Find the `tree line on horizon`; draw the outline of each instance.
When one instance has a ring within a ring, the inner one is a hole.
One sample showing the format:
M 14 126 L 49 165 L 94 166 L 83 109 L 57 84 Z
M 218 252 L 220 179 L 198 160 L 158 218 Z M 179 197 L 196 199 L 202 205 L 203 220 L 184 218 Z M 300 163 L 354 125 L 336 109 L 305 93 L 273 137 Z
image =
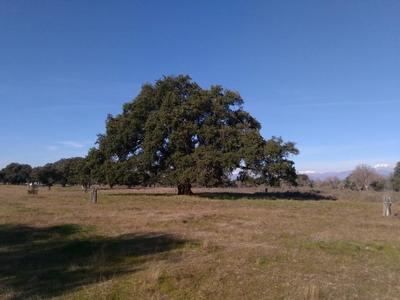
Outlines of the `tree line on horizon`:
M 130 187 L 160 185 L 177 187 L 178 194 L 191 194 L 192 185 L 210 187 L 232 185 L 234 180 L 231 174 L 240 170 L 237 179 L 242 182 L 250 184 L 264 184 L 268 186 L 279 186 L 283 183 L 296 186 L 302 180 L 298 176 L 291 156 L 299 154 L 298 150 L 293 142 L 286 142 L 280 137 L 265 138 L 260 134 L 261 124 L 243 108 L 244 102 L 239 93 L 215 85 L 207 89 L 202 88 L 188 76 L 180 75 L 164 77 L 153 84 L 145 83 L 136 98 L 123 105 L 122 112 L 115 116 L 107 115 L 105 134 L 99 134 L 96 142 L 97 146 L 90 149 L 86 157 L 64 159 L 39 167 L 33 168 L 28 165 L 13 163 L 0 171 L 0 182 L 12 184 L 21 184 L 30 181 L 37 181 L 50 187 L 54 184 L 69 185 L 79 184 L 87 187 L 93 184 L 122 185 Z
M 37 182 L 50 187 L 55 184 L 59 184 L 63 186 L 70 185 L 84 185 L 84 180 L 82 171 L 85 164 L 85 158 L 79 157 L 69 158 L 61 159 L 53 163 L 49 163 L 38 167 L 32 167 L 28 164 L 11 163 L 1 170 L 0 171 L 0 182 L 7 184 L 25 184 L 31 182 Z
M 321 188 L 327 188 L 336 190 L 345 189 L 359 191 L 367 191 L 371 190 L 378 191 L 392 190 L 396 191 L 400 191 L 400 162 L 398 162 L 394 168 L 393 173 L 388 176 L 381 175 L 371 166 L 364 164 L 358 165 L 344 180 L 334 176 L 326 178 L 323 180 L 309 180 L 308 176 L 304 174 L 298 175 L 301 179 L 299 184 L 303 185 Z
M 32 167 L 27 164 L 11 163 L 4 168 L 0 170 L 0 183 L 17 185 L 32 182 L 37 182 L 46 186 L 50 187 L 57 184 L 63 186 L 67 186 L 80 185 L 88 188 L 93 184 L 101 184 L 110 186 L 111 188 L 115 185 L 121 185 L 131 187 L 140 185 L 147 186 L 141 178 L 135 178 L 134 174 L 129 174 L 128 170 L 124 170 L 123 165 L 113 174 L 113 181 L 105 175 L 105 171 L 97 170 L 101 175 L 91 174 L 91 169 L 89 165 L 92 163 L 88 158 L 77 157 L 63 159 L 37 167 Z M 288 184 L 293 186 L 311 188 L 348 189 L 348 190 L 365 191 L 371 190 L 378 191 L 389 190 L 400 191 L 400 162 L 398 162 L 395 167 L 392 174 L 386 177 L 378 174 L 375 169 L 367 165 L 360 165 L 355 168 L 348 177 L 342 180 L 336 177 L 330 177 L 323 180 L 312 180 L 305 174 L 297 174 L 296 181 Z M 237 186 L 238 182 L 242 186 L 256 186 L 260 184 L 257 178 L 250 176 L 243 177 L 240 173 L 238 176 L 225 183 L 225 186 Z M 94 175 L 95 179 L 91 178 Z

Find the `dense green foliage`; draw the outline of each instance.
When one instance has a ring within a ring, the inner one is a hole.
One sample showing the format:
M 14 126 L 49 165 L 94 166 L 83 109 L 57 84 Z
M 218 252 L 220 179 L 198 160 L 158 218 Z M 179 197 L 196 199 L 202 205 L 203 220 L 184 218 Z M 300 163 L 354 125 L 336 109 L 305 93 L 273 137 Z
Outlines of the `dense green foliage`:
M 30 179 L 31 174 L 32 170 L 31 166 L 27 165 L 28 164 L 11 163 L 1 170 L 1 174 L 0 177 L 4 183 L 13 184 L 20 184 L 28 182 Z
M 26 164 L 11 163 L 0 171 L 0 182 L 8 184 L 24 184 L 32 181 L 39 182 L 50 187 L 54 184 L 69 185 L 84 184 L 85 182 L 84 174 L 83 170 L 86 165 L 86 161 L 84 158 L 76 157 L 74 158 L 62 159 L 56 162 L 47 164 L 41 167 L 37 167 L 33 168 Z
M 245 172 L 251 172 L 259 182 L 277 185 L 283 180 L 295 183 L 296 175 L 294 164 L 288 157 L 299 152 L 292 143 L 284 143 L 281 138 L 273 138 L 267 141 L 260 134 L 260 123 L 243 109 L 243 100 L 238 93 L 224 89 L 220 86 L 213 86 L 209 89 L 203 89 L 186 75 L 176 77 L 165 77 L 154 84 L 146 84 L 134 100 L 124 105 L 122 113 L 116 116 L 109 115 L 106 122 L 106 133 L 98 138 L 99 149 L 92 149 L 88 156 L 88 161 L 91 165 L 92 179 L 112 185 L 116 183 L 135 184 L 139 182 L 146 185 L 156 183 L 178 186 L 178 193 L 189 194 L 193 183 L 203 186 L 218 186 L 228 182 L 233 171 L 240 168 Z
M 31 176 L 33 181 L 38 182 L 39 182 L 50 187 L 54 184 L 60 181 L 62 177 L 62 174 L 52 165 L 54 164 L 46 164 L 45 166 L 41 167 L 37 167 L 32 170 L 32 172 Z

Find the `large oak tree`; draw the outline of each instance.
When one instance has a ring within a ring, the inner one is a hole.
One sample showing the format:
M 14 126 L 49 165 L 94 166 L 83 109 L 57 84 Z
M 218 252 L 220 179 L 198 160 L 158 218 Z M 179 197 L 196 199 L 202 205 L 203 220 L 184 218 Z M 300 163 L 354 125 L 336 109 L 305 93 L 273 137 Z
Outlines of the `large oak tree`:
M 178 186 L 178 194 L 191 194 L 191 187 L 194 183 L 204 186 L 218 186 L 229 180 L 231 173 L 239 168 L 247 171 L 251 170 L 252 174 L 267 183 L 276 185 L 281 180 L 295 181 L 296 176 L 294 165 L 288 156 L 299 153 L 293 143 L 285 143 L 279 137 L 266 141 L 260 134 L 260 123 L 243 109 L 243 100 L 238 93 L 216 85 L 204 90 L 187 76 L 170 77 L 159 80 L 154 84 L 145 84 L 136 98 L 132 101 L 125 104 L 121 114 L 114 116 L 109 115 L 106 122 L 106 132 L 98 138 L 98 150 L 104 158 L 103 167 L 115 163 L 130 167 L 125 171 L 134 174 L 133 178 L 141 178 L 143 184 L 160 183 Z M 102 175 L 107 177 L 107 166 Z

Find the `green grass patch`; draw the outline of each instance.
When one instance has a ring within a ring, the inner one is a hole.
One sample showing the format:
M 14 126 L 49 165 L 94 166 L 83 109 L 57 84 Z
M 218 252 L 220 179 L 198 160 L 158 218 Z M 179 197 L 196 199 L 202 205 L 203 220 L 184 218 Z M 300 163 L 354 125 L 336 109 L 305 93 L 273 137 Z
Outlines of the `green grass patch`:
M 393 245 L 382 243 L 364 243 L 353 241 L 347 241 L 339 240 L 337 241 L 307 241 L 302 243 L 302 247 L 308 250 L 313 250 L 317 249 L 332 255 L 353 256 L 368 255 L 373 254 L 377 254 L 386 258 L 396 259 L 400 261 L 400 248 Z

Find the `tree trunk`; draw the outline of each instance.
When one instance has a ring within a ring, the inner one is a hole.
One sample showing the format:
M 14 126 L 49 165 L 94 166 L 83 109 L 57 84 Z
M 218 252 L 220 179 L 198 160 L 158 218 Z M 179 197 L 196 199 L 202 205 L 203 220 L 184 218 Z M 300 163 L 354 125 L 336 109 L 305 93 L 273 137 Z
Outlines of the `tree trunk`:
M 191 184 L 189 183 L 185 183 L 183 184 L 178 184 L 178 195 L 193 195 L 191 188 Z

